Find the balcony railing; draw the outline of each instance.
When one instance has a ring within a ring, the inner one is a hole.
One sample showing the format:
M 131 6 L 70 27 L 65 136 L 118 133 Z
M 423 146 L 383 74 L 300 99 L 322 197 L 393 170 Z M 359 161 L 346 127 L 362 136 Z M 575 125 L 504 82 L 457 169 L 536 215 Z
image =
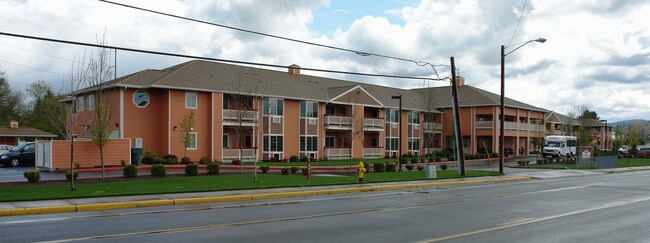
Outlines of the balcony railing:
M 326 148 L 326 155 L 328 159 L 350 159 L 351 157 L 350 150 L 352 149 L 348 148 Z
M 440 131 L 442 130 L 442 125 L 441 123 L 427 122 L 423 122 L 422 124 L 422 128 L 425 132 L 429 132 Z
M 242 161 L 252 161 L 256 160 L 256 156 L 255 149 L 223 149 L 223 160 L 232 160 L 236 159 L 241 158 Z M 240 157 L 240 153 L 241 151 L 241 155 Z
M 326 116 L 325 123 L 326 126 L 335 126 L 339 128 L 350 130 L 351 130 L 352 126 L 352 117 L 334 116 Z
M 493 121 L 476 121 L 476 129 L 493 129 Z
M 242 110 L 224 109 L 223 112 L 223 118 L 226 119 L 230 119 L 239 120 L 240 118 L 243 120 L 247 120 L 249 121 L 256 120 L 258 116 L 257 115 L 257 111 L 246 110 Z
M 371 118 L 364 118 L 364 129 L 377 129 L 381 130 L 384 129 L 384 123 L 385 123 L 383 119 Z
M 504 126 L 506 130 L 519 130 L 519 123 L 515 122 L 504 122 L 505 124 Z
M 363 157 L 366 158 L 383 158 L 384 156 L 384 149 L 382 148 L 364 148 L 364 152 Z

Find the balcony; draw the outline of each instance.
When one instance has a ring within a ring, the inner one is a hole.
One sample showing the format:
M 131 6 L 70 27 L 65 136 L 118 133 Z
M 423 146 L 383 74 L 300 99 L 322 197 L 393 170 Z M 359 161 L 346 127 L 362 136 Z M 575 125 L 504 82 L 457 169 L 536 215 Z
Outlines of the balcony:
M 476 121 L 475 125 L 476 129 L 493 129 L 494 125 L 493 121 Z
M 352 130 L 352 117 L 336 116 L 326 116 L 325 122 L 325 126 L 327 129 L 346 130 Z
M 363 158 L 383 158 L 384 156 L 384 149 L 382 148 L 364 148 Z
M 348 148 L 326 148 L 325 151 L 325 155 L 326 155 L 328 159 L 332 160 L 341 159 L 350 159 L 351 157 L 350 150 L 352 149 Z
M 224 161 L 237 159 L 239 158 L 243 161 L 255 161 L 257 158 L 255 149 L 223 149 L 223 159 Z M 241 156 L 240 157 L 240 152 L 241 152 Z
M 223 112 L 223 126 L 255 126 L 257 121 L 258 115 L 257 111 L 246 110 L 242 110 L 224 109 Z
M 423 122 L 422 125 L 422 129 L 423 129 L 425 133 L 431 133 L 440 132 L 442 129 L 442 125 L 441 123 L 427 122 Z
M 385 123 L 383 119 L 373 118 L 364 118 L 364 122 L 363 124 L 364 130 L 371 131 L 383 131 L 384 127 L 384 123 Z

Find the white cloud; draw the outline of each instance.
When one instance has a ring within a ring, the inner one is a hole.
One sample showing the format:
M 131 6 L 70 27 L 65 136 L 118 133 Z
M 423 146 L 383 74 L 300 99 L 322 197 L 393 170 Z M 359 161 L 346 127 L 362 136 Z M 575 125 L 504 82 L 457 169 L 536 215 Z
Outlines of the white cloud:
M 584 103 L 610 121 L 634 118 L 648 118 L 650 88 L 642 84 L 650 82 L 650 30 L 644 20 L 650 11 L 650 3 L 646 1 L 553 1 L 530 0 L 513 44 L 542 36 L 549 40 L 544 44 L 532 43 L 506 57 L 506 93 L 508 97 L 562 113 L 576 104 Z M 362 16 L 332 34 L 321 35 L 319 30 L 309 29 L 309 23 L 317 16 L 313 13 L 318 7 L 329 6 L 329 1 L 271 1 L 235 0 L 227 1 L 171 0 L 147 1 L 125 0 L 121 2 L 160 11 L 293 38 L 363 51 L 409 58 L 439 64 L 449 64 L 449 56 L 454 56 L 461 75 L 466 78 L 466 83 L 497 93 L 499 89 L 499 46 L 508 42 L 514 30 L 523 2 L 463 0 L 453 1 L 424 0 L 398 10 L 386 9 L 385 16 Z M 106 30 L 108 44 L 144 49 L 285 65 L 296 63 L 304 67 L 419 76 L 432 75 L 430 68 L 417 66 L 411 63 L 368 57 L 268 38 L 142 12 L 95 1 L 72 0 L 66 1 L 30 0 L 0 2 L 0 31 L 95 43 L 96 37 Z M 6 43 L 68 59 L 92 49 L 0 36 L 0 61 L 7 61 L 67 74 L 72 63 L 1 44 Z M 118 73 L 122 75 L 148 68 L 162 68 L 179 63 L 185 59 L 118 52 Z M 29 82 L 42 79 L 54 82 L 60 81 L 61 75 L 45 73 L 0 62 L 2 69 L 6 70 L 11 81 Z M 329 75 L 333 77 L 403 87 L 419 87 L 423 82 Z M 351 14 L 343 9 L 331 9 L 330 14 Z M 398 17 L 401 23 L 391 23 L 389 17 Z

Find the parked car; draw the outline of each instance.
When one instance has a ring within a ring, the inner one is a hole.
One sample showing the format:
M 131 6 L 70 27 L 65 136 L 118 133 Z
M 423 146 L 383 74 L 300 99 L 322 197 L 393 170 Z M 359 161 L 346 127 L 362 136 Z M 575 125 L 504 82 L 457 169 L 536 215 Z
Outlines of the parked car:
M 12 149 L 15 146 L 9 145 L 0 145 L 0 154 L 8 151 Z
M 22 165 L 35 165 L 35 143 L 31 142 L 32 143 L 27 143 L 17 146 L 6 152 L 0 154 L 0 164 L 10 165 L 15 167 Z
M 641 158 L 650 158 L 650 148 L 643 148 L 639 150 L 638 155 Z

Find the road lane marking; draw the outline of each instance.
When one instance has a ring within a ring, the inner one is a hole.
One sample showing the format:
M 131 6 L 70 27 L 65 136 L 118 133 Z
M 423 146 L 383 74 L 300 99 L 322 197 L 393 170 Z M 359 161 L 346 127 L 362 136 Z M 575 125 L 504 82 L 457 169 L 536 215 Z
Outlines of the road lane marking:
M 454 235 L 447 236 L 443 237 L 420 241 L 420 243 L 437 242 L 449 240 L 458 238 L 480 234 L 515 227 L 539 222 L 546 221 L 569 216 L 601 210 L 622 206 L 623 206 L 646 201 L 650 201 L 650 196 L 645 198 L 628 201 L 624 201 L 612 203 L 605 204 L 602 206 L 560 214 L 556 215 L 548 216 L 536 219 L 518 222 L 512 222 L 509 224 L 502 225 L 498 225 L 494 227 L 477 230 Z

